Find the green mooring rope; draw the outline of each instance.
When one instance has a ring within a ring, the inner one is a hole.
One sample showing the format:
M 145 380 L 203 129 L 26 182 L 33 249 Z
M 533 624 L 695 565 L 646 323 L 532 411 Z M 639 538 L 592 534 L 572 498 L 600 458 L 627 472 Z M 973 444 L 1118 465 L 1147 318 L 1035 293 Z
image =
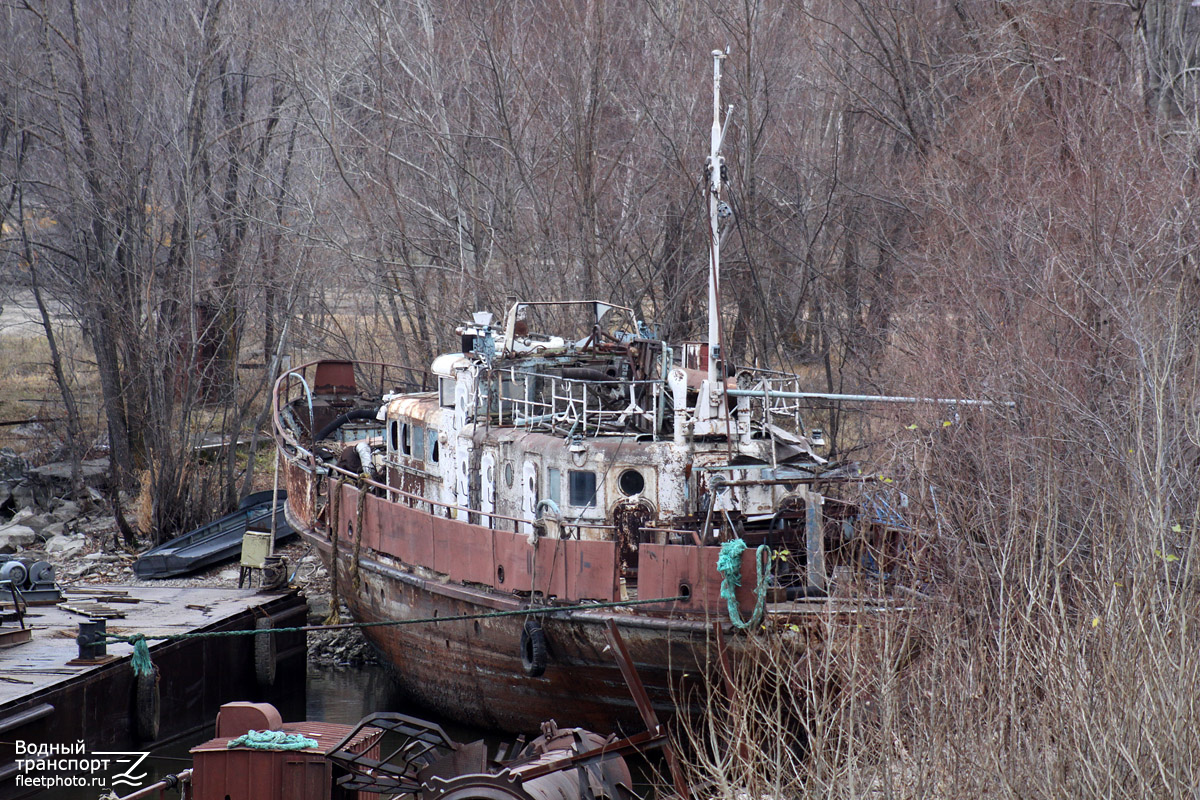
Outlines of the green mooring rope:
M 770 561 L 770 548 L 766 545 L 759 545 L 756 554 L 757 582 L 755 608 L 749 620 L 742 619 L 735 593 L 736 588 L 741 587 L 741 558 L 748 545 L 740 538 L 723 543 L 718 559 L 717 569 L 723 576 L 720 594 L 727 602 L 728 613 L 732 624 L 738 629 L 743 630 L 754 627 L 761 622 L 764 613 Z
M 283 731 L 260 731 L 250 730 L 249 732 L 228 742 L 226 748 L 244 747 L 261 750 L 282 751 L 295 751 L 318 748 L 318 741 L 299 734 L 289 734 Z
M 135 634 L 128 638 L 134 647 L 133 653 L 131 659 L 132 668 L 136 676 L 151 675 L 154 669 L 145 636 L 141 634 Z
M 314 625 L 280 628 L 270 628 L 180 633 L 176 634 L 147 635 L 138 633 L 128 635 L 104 633 L 104 640 L 108 642 L 133 644 L 134 649 L 131 662 L 136 675 L 152 674 L 154 667 L 151 661 L 148 641 L 170 641 L 280 633 L 288 633 L 433 623 L 441 623 L 513 616 L 548 615 L 571 611 L 583 611 L 643 605 L 668 603 L 686 599 L 682 594 L 672 597 L 580 604 L 568 606 L 550 606 L 443 617 L 429 617 L 413 619 Z

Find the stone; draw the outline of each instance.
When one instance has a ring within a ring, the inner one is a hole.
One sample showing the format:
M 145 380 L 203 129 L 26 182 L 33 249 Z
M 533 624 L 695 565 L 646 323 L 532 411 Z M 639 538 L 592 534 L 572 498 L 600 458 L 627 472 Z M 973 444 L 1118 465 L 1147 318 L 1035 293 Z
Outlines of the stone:
M 76 534 L 57 536 L 46 543 L 45 549 L 48 554 L 68 558 L 79 554 L 87 546 L 87 540 L 85 536 Z
M 310 622 L 321 623 L 328 617 L 330 610 L 330 602 L 328 596 L 311 596 L 307 598 L 308 610 L 308 618 Z
M 51 522 L 39 530 L 39 536 L 43 541 L 47 541 L 53 538 L 60 536 L 66 532 L 67 527 L 65 522 Z
M 116 522 L 115 517 L 106 515 L 98 517 L 80 525 L 79 530 L 83 532 L 93 533 L 98 532 L 106 532 L 116 528 Z
M 16 451 L 10 448 L 0 448 L 0 480 L 7 480 L 20 478 L 24 476 L 28 470 L 28 466 L 24 458 L 19 455 Z
M 80 517 L 81 511 L 79 504 L 73 501 L 68 500 L 60 504 L 51 512 L 51 516 L 58 522 L 70 522 Z
M 217 578 L 222 581 L 237 581 L 240 575 L 240 569 L 226 569 L 217 574 Z
M 97 569 L 96 565 L 88 563 L 84 563 L 79 566 L 73 568 L 68 572 L 68 577 L 75 579 L 85 577 L 94 573 Z
M 35 493 L 32 487 L 25 480 L 11 485 L 11 498 L 10 502 L 16 507 L 33 506 L 36 501 Z
M 102 552 L 96 552 L 83 556 L 84 560 L 94 563 L 114 563 L 120 560 L 119 556 L 114 555 Z
M 70 480 L 72 470 L 70 461 L 61 461 L 43 465 L 29 470 L 28 473 L 44 481 L 51 481 L 64 482 Z M 107 459 L 102 458 L 82 461 L 80 465 L 81 477 L 88 486 L 102 482 L 106 477 L 108 472 L 108 463 Z
M 37 541 L 37 533 L 31 528 L 23 525 L 11 523 L 0 528 L 0 554 L 12 554 L 33 544 Z
M 36 531 L 40 531 L 53 521 L 45 515 L 37 513 L 27 507 L 16 514 L 10 522 L 18 524 L 31 528 Z

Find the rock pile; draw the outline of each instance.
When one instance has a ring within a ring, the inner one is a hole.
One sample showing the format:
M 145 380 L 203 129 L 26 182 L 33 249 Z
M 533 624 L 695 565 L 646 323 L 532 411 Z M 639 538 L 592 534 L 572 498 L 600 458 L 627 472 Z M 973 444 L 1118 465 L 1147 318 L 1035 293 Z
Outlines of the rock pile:
M 82 518 L 78 504 L 68 501 L 59 504 L 52 511 L 42 512 L 30 507 L 25 507 L 15 513 L 8 522 L 0 525 L 0 554 L 12 554 L 25 549 L 38 549 L 64 557 L 69 557 L 82 551 L 87 543 L 79 528 L 89 523 Z
M 24 458 L 11 449 L 0 449 L 0 555 L 18 555 L 25 559 L 48 560 L 55 566 L 58 579 L 65 583 L 87 577 L 94 581 L 122 581 L 131 576 L 130 564 L 135 557 L 115 548 L 116 523 L 101 500 L 106 471 L 103 460 L 84 462 L 83 473 L 88 494 L 83 503 L 64 499 L 71 491 L 71 469 L 68 463 L 55 463 L 31 468 Z

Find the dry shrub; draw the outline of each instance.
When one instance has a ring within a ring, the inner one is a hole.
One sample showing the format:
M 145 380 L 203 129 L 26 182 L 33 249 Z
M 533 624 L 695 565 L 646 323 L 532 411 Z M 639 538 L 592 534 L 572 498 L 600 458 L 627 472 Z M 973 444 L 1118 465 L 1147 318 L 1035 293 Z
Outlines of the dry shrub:
M 132 513 L 134 520 L 134 526 L 141 538 L 148 538 L 153 531 L 154 519 L 153 485 L 152 474 L 150 469 L 144 469 L 138 474 L 139 486 L 139 491 L 133 504 Z
M 858 659 L 870 685 L 804 706 L 810 747 L 803 761 L 771 749 L 766 720 L 783 720 L 773 694 L 728 716 L 717 702 L 702 735 L 718 743 L 693 760 L 720 796 L 942 798 L 1193 798 L 1200 790 L 1200 664 L 1195 656 L 1200 607 L 1195 570 L 1200 511 L 1200 274 L 1197 270 L 1200 129 L 1194 117 L 1161 118 L 1147 112 L 1141 61 L 1119 45 L 1133 29 L 1116 5 L 1001 4 L 993 21 L 973 9 L 971 53 L 961 59 L 963 82 L 933 147 L 904 172 L 900 199 L 915 220 L 901 257 L 904 310 L 893 317 L 878 367 L 881 383 L 909 394 L 986 398 L 1015 404 L 987 409 L 905 408 L 893 414 L 889 445 L 872 453 L 876 466 L 909 495 L 913 533 L 898 580 L 915 580 L 935 597 L 912 616 L 868 621 L 885 641 L 905 636 L 921 643 L 919 658 L 894 672 L 887 652 Z M 786 655 L 769 662 L 798 698 L 812 685 L 803 660 Z M 738 675 L 754 696 L 755 672 Z
M 894 765 L 886 756 L 892 743 L 886 739 L 898 710 L 898 678 L 917 651 L 911 612 L 881 613 L 863 606 L 843 615 L 822 617 L 806 630 L 746 634 L 739 655 L 727 668 L 715 667 L 707 690 L 707 713 L 682 725 L 677 744 L 684 757 L 687 780 L 698 796 L 738 800 L 811 796 L 859 797 L 881 785 Z

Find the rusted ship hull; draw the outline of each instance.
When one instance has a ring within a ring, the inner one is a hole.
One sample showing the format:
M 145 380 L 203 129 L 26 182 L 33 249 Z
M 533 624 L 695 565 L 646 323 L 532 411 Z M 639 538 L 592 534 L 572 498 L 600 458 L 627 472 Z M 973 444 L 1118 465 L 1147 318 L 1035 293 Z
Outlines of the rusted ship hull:
M 527 677 L 519 654 L 524 615 L 458 621 L 367 628 L 364 633 L 394 667 L 403 693 L 421 706 L 470 725 L 513 732 L 529 732 L 542 720 L 555 719 L 599 730 L 633 732 L 644 724 L 605 640 L 604 625 L 608 618 L 615 617 L 656 711 L 663 718 L 674 717 L 677 699 L 698 701 L 707 650 L 706 631 L 702 625 L 654 625 L 658 620 L 599 612 L 567 612 L 540 619 L 550 651 L 550 663 L 543 676 Z M 368 622 L 486 614 L 498 610 L 444 589 L 451 585 L 425 581 L 363 557 L 360 562 L 360 591 L 347 595 L 347 604 L 356 620 Z M 344 592 L 352 592 L 353 577 L 341 577 Z M 352 557 L 345 556 L 342 571 L 349 571 Z
M 732 631 L 719 589 L 715 547 L 658 548 L 660 561 L 659 584 L 653 584 L 648 566 L 643 571 L 643 600 L 690 588 L 690 598 L 660 604 L 559 611 L 553 606 L 531 609 L 529 595 L 498 592 L 481 580 L 498 573 L 508 560 L 509 575 L 525 575 L 560 598 L 588 597 L 590 581 L 614 582 L 613 565 L 603 564 L 604 547 L 595 548 L 596 563 L 586 561 L 589 542 L 543 542 L 536 556 L 524 538 L 433 515 L 377 495 L 365 495 L 360 516 L 357 489 L 335 485 L 332 495 L 340 492 L 336 570 L 330 527 L 313 510 L 329 479 L 287 462 L 289 523 L 314 545 L 337 580 L 338 592 L 358 623 L 403 623 L 366 626 L 363 632 L 394 669 L 401 691 L 421 706 L 467 724 L 514 732 L 528 732 L 548 718 L 603 731 L 638 730 L 643 723 L 604 635 L 607 621 L 616 621 L 659 718 L 706 711 L 706 689 L 719 674 L 719 661 L 736 662 L 745 646 L 745 637 Z M 521 654 L 523 624 L 536 618 L 544 631 L 548 654 L 544 674 L 528 676 Z M 821 645 L 826 635 L 822 619 L 812 613 L 810 625 L 791 617 L 788 630 L 800 651 Z M 748 617 L 754 602 L 753 591 L 743 587 L 737 594 Z M 753 586 L 755 567 L 748 557 L 743 564 L 744 585 Z M 520 570 L 511 560 L 531 557 L 541 569 Z M 444 573 L 412 566 L 421 562 L 442 566 Z M 438 618 L 476 617 L 440 623 Z M 649 545 L 643 563 L 652 561 Z

